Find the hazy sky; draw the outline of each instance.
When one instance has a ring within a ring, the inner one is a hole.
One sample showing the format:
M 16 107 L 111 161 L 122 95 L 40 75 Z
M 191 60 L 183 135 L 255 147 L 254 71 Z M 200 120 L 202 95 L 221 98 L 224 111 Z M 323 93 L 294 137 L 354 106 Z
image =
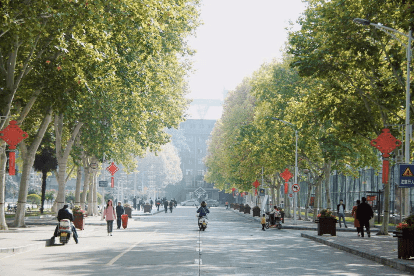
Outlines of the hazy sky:
M 189 78 L 190 93 L 187 98 L 198 99 L 223 99 L 223 90 L 233 90 L 242 82 L 243 78 L 249 76 L 259 68 L 261 64 L 274 58 L 281 58 L 281 50 L 287 40 L 287 33 L 286 29 L 289 25 L 289 21 L 295 22 L 306 6 L 301 0 L 203 0 L 201 11 L 201 18 L 204 24 L 197 29 L 197 36 L 190 39 L 190 46 L 197 51 L 193 59 L 195 72 Z M 204 119 L 218 119 L 221 115 L 221 108 L 211 108 Z M 197 109 L 193 106 L 189 111 L 193 118 L 198 118 Z

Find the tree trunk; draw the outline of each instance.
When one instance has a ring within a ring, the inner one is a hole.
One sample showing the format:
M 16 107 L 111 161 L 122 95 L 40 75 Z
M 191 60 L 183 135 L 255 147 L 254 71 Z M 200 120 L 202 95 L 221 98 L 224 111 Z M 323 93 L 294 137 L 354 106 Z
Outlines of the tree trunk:
M 92 181 L 90 181 L 89 185 L 88 202 L 88 206 L 87 213 L 88 211 L 88 216 L 93 216 L 93 199 L 94 189 L 93 181 L 94 183 L 93 174 L 92 172 Z
M 8 230 L 8 228 L 5 217 L 5 178 L 6 174 L 5 169 L 6 171 L 7 156 L 5 151 L 5 147 L 6 147 L 4 142 L 2 142 L 0 146 L 0 208 L 0 230 Z
M 319 213 L 320 203 L 320 187 L 322 183 L 322 177 L 318 175 L 317 182 L 315 189 L 314 209 L 313 220 L 315 221 L 317 218 L 317 214 Z
M 332 161 L 328 161 L 328 162 L 329 163 L 325 164 L 325 186 L 327 202 L 327 207 L 328 209 L 332 209 L 331 202 L 330 189 L 329 184 L 330 186 L 330 177 L 331 171 Z
M 83 191 L 81 197 L 81 207 L 84 211 L 86 207 L 86 206 L 89 182 L 90 182 L 90 169 L 88 157 L 85 154 L 82 159 L 84 171 L 84 182 Z
M 65 202 L 65 194 L 66 174 L 67 162 L 70 153 L 72 149 L 73 145 L 83 123 L 78 122 L 72 132 L 71 137 L 68 141 L 66 147 L 64 148 L 62 139 L 63 127 L 63 114 L 56 114 L 54 121 L 55 134 L 56 138 L 56 155 L 58 163 L 58 178 L 57 176 L 58 184 L 58 193 L 56 197 L 57 209 L 58 210 L 62 208 Z
M 41 196 L 41 204 L 40 213 L 43 214 L 44 210 L 45 195 L 46 189 L 46 183 L 47 175 L 47 171 L 42 171 L 42 179 Z
M 28 181 L 31 169 L 33 166 L 36 152 L 38 149 L 46 131 L 51 121 L 52 115 L 52 109 L 49 109 L 48 113 L 45 116 L 33 141 L 28 150 L 26 146 L 24 139 L 19 145 L 19 149 L 20 148 L 23 159 L 23 169 L 20 183 L 19 196 L 18 195 L 17 209 L 13 226 L 18 227 L 25 227 L 25 218 L 26 204 L 28 189 Z
M 93 183 L 94 189 L 93 206 L 93 211 L 95 215 L 98 214 L 98 206 L 97 201 L 98 197 L 97 194 L 98 190 L 97 179 L 97 172 L 95 169 L 94 175 L 94 179 Z
M 389 213 L 390 205 L 389 207 L 390 195 L 390 184 L 389 184 L 391 180 L 391 173 L 389 173 L 388 176 L 388 183 L 384 183 L 384 212 L 383 221 L 380 229 L 377 235 L 388 235 Z M 378 216 L 382 215 L 379 212 L 378 211 Z
M 75 199 L 75 203 L 73 203 L 77 206 L 80 206 L 81 204 L 81 188 L 82 172 L 82 168 L 81 166 L 77 166 L 77 173 L 76 182 Z

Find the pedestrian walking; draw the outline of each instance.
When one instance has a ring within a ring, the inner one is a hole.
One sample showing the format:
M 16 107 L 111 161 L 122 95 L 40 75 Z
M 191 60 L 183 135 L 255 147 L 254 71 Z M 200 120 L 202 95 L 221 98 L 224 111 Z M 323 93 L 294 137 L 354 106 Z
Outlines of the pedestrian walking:
M 169 203 L 169 208 L 171 213 L 172 213 L 174 205 L 174 202 L 171 200 Z
M 165 198 L 164 203 L 165 214 L 166 212 L 167 214 L 168 206 L 168 202 Z
M 337 209 L 338 217 L 340 227 L 341 229 L 341 218 L 342 218 L 346 229 L 347 227 L 345 219 L 345 203 L 344 205 L 342 198 L 340 201 L 340 204 L 337 205 Z
M 356 214 L 357 214 L 357 209 L 360 204 L 360 200 L 358 200 L 357 199 L 355 207 L 354 205 L 353 208 L 351 212 L 351 214 L 354 219 L 354 227 L 356 227 L 357 231 L 358 238 L 360 236 L 360 232 L 361 232 L 360 228 L 360 224 Z
M 157 198 L 155 202 L 156 202 L 157 211 L 159 211 L 160 205 L 161 203 L 159 198 Z
M 104 210 L 103 214 L 103 218 L 106 219 L 107 223 L 107 229 L 108 235 L 112 236 L 113 222 L 116 218 L 117 218 L 115 209 L 112 203 L 112 200 L 108 200 L 106 208 Z
M 225 202 L 226 209 L 228 209 L 229 205 L 229 203 L 227 202 Z
M 121 203 L 122 202 L 118 202 L 118 205 L 116 207 L 117 223 L 117 229 L 120 229 L 121 227 L 121 222 L 122 224 L 121 217 L 124 214 L 125 210 Z
M 265 231 L 266 219 L 265 215 L 264 213 L 261 219 L 262 230 Z
M 362 203 L 357 207 L 356 216 L 360 224 L 361 237 L 364 237 L 364 225 L 365 227 L 369 238 L 370 236 L 370 229 L 369 220 L 374 216 L 373 211 L 371 207 L 367 202 L 366 204 L 366 199 L 367 198 L 363 197 L 361 199 Z

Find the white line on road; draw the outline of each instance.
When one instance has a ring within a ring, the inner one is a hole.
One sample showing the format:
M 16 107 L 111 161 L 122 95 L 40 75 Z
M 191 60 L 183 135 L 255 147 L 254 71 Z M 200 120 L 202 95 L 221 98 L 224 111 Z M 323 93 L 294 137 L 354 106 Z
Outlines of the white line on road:
M 109 262 L 105 265 L 109 266 L 112 265 L 120 258 L 125 254 L 130 251 L 136 246 L 143 241 L 145 240 L 143 239 L 139 241 L 134 244 L 123 252 L 119 254 L 115 257 Z M 155 231 L 152 232 L 154 233 L 158 231 L 159 230 L 155 230 Z

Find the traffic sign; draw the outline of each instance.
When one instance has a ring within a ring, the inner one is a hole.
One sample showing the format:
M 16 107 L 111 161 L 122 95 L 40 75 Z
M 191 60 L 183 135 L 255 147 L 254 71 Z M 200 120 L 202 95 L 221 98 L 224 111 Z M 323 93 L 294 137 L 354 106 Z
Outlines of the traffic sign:
M 414 165 L 408 164 L 400 164 L 399 167 L 399 173 L 400 171 L 399 177 L 400 175 L 399 183 L 399 187 L 402 188 L 407 188 L 414 187 Z
M 99 181 L 99 187 L 107 187 L 108 185 L 108 181 Z
M 301 187 L 297 184 L 293 184 L 292 187 L 292 191 L 295 192 L 299 192 L 300 188 Z
M 292 198 L 293 196 L 293 194 L 289 194 L 289 197 Z

